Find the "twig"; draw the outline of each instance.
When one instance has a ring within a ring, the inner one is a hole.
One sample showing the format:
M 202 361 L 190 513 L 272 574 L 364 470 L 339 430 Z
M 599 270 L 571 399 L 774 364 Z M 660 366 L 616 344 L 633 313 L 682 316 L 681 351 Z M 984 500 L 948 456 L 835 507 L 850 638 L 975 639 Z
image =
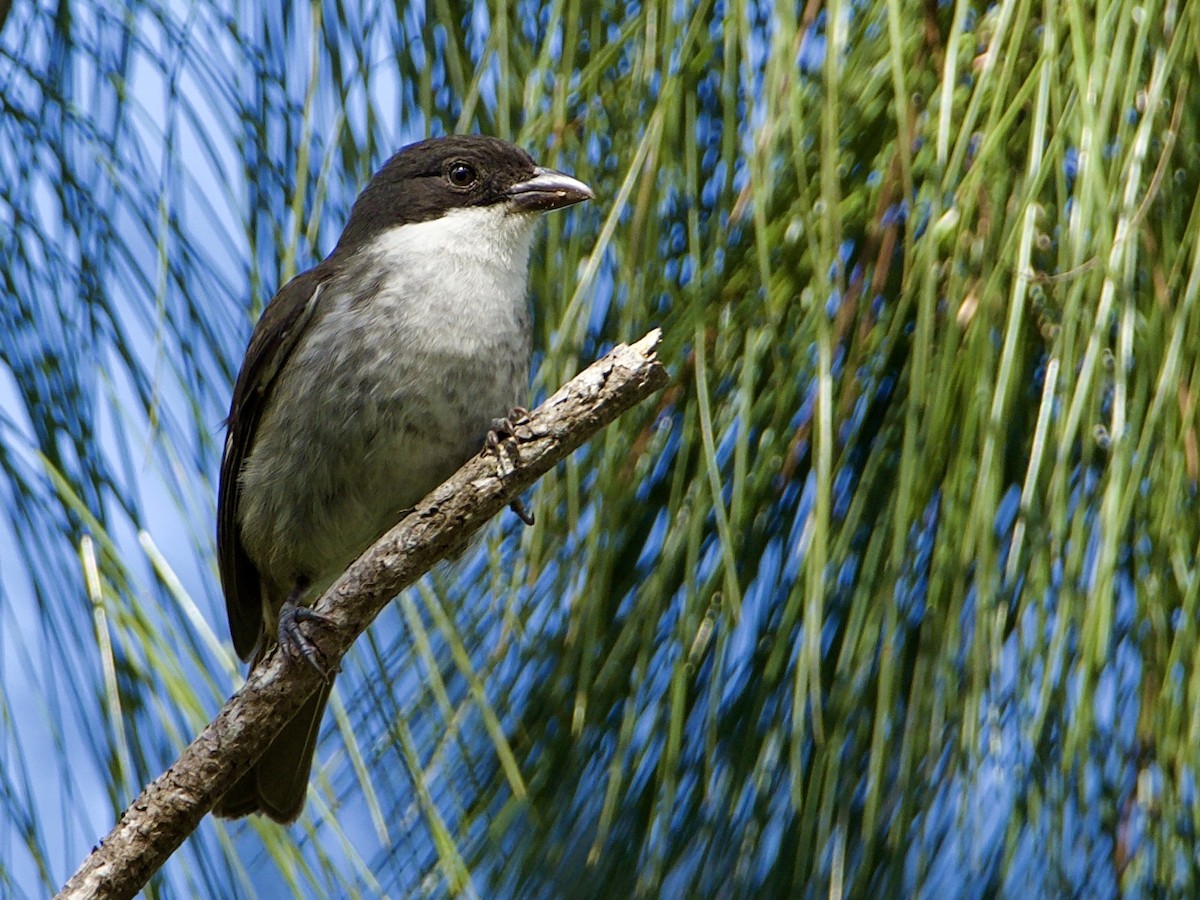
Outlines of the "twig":
M 570 381 L 515 429 L 515 443 L 498 448 L 506 453 L 502 472 L 492 451 L 473 458 L 357 560 L 321 598 L 315 608 L 332 622 L 310 635 L 331 667 L 336 667 L 347 650 L 392 598 L 452 551 L 550 468 L 636 403 L 665 386 L 669 376 L 654 354 L 662 334 L 657 328 L 632 346 L 622 345 Z M 315 668 L 273 651 L 169 769 L 143 790 L 59 893 L 58 898 L 124 898 L 134 896 L 200 822 L 218 798 L 246 772 L 262 750 L 321 683 Z

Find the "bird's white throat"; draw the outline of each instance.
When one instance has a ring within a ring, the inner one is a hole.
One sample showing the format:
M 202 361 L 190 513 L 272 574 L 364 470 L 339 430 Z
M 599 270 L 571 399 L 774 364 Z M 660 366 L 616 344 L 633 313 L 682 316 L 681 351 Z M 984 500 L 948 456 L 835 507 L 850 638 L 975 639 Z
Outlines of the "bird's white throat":
M 411 329 L 429 349 L 447 342 L 457 343 L 453 353 L 472 355 L 472 344 L 491 345 L 499 334 L 518 336 L 527 326 L 528 261 L 537 217 L 510 212 L 501 204 L 452 210 L 435 220 L 408 224 L 384 231 L 365 252 L 376 255 L 376 271 L 387 273 L 381 290 L 371 305 L 374 315 L 387 318 L 391 326 Z
M 467 273 L 477 269 L 489 276 L 504 273 L 525 277 L 534 230 L 538 221 L 538 216 L 511 212 L 502 203 L 488 206 L 457 208 L 431 221 L 401 225 L 384 231 L 368 251 L 384 257 L 382 261 L 407 269 L 417 262 L 447 274 L 456 271 Z

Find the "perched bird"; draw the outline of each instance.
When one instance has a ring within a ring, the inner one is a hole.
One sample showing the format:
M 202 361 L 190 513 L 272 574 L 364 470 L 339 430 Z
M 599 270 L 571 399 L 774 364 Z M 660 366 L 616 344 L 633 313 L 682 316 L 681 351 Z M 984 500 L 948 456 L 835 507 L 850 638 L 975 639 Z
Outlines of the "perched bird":
M 298 625 L 313 614 L 305 608 L 409 508 L 483 447 L 493 422 L 523 404 L 528 390 L 532 330 L 527 295 L 530 250 L 538 214 L 593 198 L 591 188 L 569 175 L 537 166 L 526 152 L 504 141 L 484 136 L 452 136 L 408 145 L 386 162 L 358 198 L 336 248 L 320 264 L 289 281 L 269 303 L 254 330 L 233 392 L 218 493 L 217 540 L 220 573 L 235 651 L 254 665 L 279 641 L 289 653 L 314 660 L 314 648 Z M 320 720 L 331 684 L 328 680 L 266 750 L 251 770 L 217 803 L 216 814 L 232 817 L 258 812 L 284 823 L 295 820 L 303 807 Z

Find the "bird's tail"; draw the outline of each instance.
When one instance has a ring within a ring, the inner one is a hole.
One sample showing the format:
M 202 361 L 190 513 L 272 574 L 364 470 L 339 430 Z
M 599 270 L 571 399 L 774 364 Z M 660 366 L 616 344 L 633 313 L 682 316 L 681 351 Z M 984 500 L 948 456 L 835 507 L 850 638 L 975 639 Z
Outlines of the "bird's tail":
M 214 814 L 221 817 L 236 818 L 255 813 L 261 813 L 280 823 L 287 824 L 298 818 L 304 806 L 313 758 L 323 712 L 332 686 L 331 677 L 301 708 L 293 719 L 289 721 L 252 767 L 215 805 Z

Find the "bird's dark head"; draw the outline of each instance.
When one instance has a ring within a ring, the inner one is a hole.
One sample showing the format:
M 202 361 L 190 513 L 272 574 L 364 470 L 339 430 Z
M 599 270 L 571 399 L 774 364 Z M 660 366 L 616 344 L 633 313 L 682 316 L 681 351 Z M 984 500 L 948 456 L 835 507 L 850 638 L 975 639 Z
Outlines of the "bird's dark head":
M 586 184 L 564 173 L 538 166 L 526 151 L 501 139 L 478 135 L 460 135 L 426 140 L 404 147 L 385 163 L 356 201 L 339 246 L 367 244 L 383 232 L 399 226 L 434 221 L 456 211 L 492 208 L 496 215 L 524 217 L 578 203 L 595 196 Z

